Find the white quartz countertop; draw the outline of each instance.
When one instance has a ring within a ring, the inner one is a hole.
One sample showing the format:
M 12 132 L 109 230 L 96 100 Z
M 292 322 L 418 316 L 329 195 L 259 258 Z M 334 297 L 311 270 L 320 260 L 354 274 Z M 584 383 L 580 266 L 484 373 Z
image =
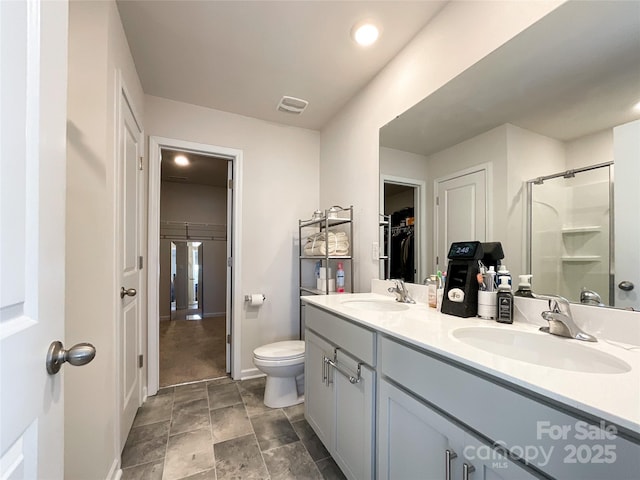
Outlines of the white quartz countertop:
M 349 301 L 362 300 L 396 303 L 393 297 L 372 293 L 307 296 L 300 297 L 305 302 L 347 318 L 359 324 L 422 349 L 441 355 L 558 402 L 578 409 L 636 433 L 640 435 L 640 348 L 605 340 L 592 343 L 559 337 L 538 331 L 538 326 L 520 322 L 509 325 L 478 318 L 462 318 L 444 314 L 424 304 L 409 305 L 405 311 L 370 311 L 349 306 Z M 623 373 L 589 373 L 539 365 L 502 356 L 468 344 L 455 337 L 453 331 L 463 327 L 500 328 L 544 336 L 543 344 L 549 343 L 549 355 L 558 353 L 557 342 L 575 343 L 613 356 L 631 366 L 630 371 Z

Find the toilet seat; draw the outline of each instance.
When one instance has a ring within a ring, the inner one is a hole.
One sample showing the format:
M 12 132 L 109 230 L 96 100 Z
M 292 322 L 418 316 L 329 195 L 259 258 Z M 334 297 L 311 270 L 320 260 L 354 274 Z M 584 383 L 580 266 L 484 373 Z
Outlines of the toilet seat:
M 255 349 L 253 353 L 256 359 L 269 361 L 284 360 L 290 360 L 303 359 L 305 352 L 305 342 L 297 340 L 299 341 L 285 341 L 277 342 L 261 346 Z

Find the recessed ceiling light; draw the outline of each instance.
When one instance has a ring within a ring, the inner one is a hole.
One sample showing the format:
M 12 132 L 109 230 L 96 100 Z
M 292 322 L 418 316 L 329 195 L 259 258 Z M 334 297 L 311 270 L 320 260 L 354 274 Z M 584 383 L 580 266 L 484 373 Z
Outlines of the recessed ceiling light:
M 352 36 L 355 41 L 360 45 L 365 46 L 370 46 L 378 39 L 379 35 L 379 30 L 377 26 L 372 22 L 367 20 L 368 21 L 361 22 L 355 25 L 352 29 Z
M 636 103 L 633 107 L 633 110 L 640 112 L 640 102 Z
M 177 165 L 182 166 L 186 166 L 190 163 L 187 157 L 183 155 L 176 155 L 178 156 L 174 157 L 174 161 Z

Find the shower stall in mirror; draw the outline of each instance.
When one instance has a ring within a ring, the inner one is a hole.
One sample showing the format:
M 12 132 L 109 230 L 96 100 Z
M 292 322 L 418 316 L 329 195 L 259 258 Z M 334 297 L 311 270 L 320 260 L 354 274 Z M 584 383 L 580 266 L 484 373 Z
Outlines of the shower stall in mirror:
M 540 293 L 554 292 L 572 301 L 600 305 L 613 305 L 613 299 L 613 207 L 613 162 L 608 162 L 537 178 L 527 182 L 528 232 L 527 238 L 528 270 L 533 276 L 533 291 Z

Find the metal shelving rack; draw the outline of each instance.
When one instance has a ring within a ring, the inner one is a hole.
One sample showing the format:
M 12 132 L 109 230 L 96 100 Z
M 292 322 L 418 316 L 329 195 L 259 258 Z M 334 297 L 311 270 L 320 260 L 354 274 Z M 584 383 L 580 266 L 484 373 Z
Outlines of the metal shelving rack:
M 354 289 L 353 263 L 352 259 L 353 239 L 353 206 L 346 208 L 336 206 L 324 211 L 320 217 L 304 220 L 299 220 L 299 288 L 300 296 L 309 295 L 337 294 L 329 291 L 329 275 L 325 280 L 325 290 L 318 289 L 316 284 L 311 284 L 304 273 L 311 270 L 303 268 L 306 263 L 320 261 L 323 267 L 331 268 L 334 276 L 336 272 L 338 262 L 342 262 L 345 273 L 345 293 L 352 293 Z M 349 250 L 349 255 L 330 255 L 327 247 L 325 255 L 305 255 L 304 248 L 307 238 L 312 234 L 332 231 L 344 231 L 348 232 Z M 303 322 L 304 318 L 302 301 L 300 301 L 300 338 L 302 338 L 304 330 Z M 312 281 L 316 282 L 315 275 Z
M 380 220 L 379 219 L 380 235 L 379 248 L 381 253 L 379 256 L 379 261 L 381 262 L 379 278 L 387 280 L 390 278 L 391 246 L 391 215 L 379 214 Z

